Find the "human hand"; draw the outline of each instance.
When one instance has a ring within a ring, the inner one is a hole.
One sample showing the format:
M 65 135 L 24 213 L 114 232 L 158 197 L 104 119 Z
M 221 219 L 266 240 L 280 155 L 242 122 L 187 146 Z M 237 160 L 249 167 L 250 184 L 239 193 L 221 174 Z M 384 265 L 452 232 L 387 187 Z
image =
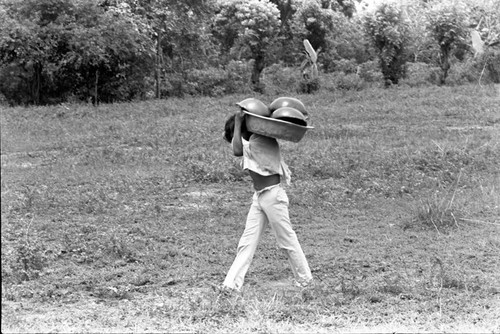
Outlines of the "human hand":
M 235 112 L 235 117 L 241 120 L 243 120 L 244 116 L 245 118 L 245 113 L 242 111 L 245 109 L 241 108 L 239 110 Z

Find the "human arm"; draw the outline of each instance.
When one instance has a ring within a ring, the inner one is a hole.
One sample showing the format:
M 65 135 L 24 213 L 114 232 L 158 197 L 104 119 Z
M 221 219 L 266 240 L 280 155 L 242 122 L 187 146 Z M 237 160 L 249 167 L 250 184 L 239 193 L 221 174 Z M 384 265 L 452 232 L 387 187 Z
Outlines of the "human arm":
M 244 114 L 242 110 L 239 110 L 235 115 L 235 119 L 234 132 L 232 141 L 233 153 L 236 156 L 243 156 L 242 128 L 242 124 L 244 120 Z

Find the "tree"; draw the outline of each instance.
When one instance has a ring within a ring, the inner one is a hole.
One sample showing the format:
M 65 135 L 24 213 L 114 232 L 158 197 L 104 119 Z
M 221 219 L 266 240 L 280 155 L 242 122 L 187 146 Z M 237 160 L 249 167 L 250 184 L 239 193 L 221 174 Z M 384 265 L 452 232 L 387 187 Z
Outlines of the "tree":
M 115 100 L 126 100 L 142 94 L 147 87 L 145 81 L 148 75 L 147 64 L 151 58 L 149 52 L 151 48 L 147 36 L 126 7 L 103 8 L 91 0 L 27 0 L 6 2 L 5 16 L 10 24 L 3 27 L 0 37 L 1 66 L 17 70 L 8 72 L 2 71 L 2 82 L 18 82 L 18 87 L 12 86 L 8 90 L 17 93 L 28 87 L 28 98 L 22 103 L 44 104 L 62 102 L 70 95 L 86 98 L 91 97 L 95 103 L 99 99 L 108 102 Z
M 351 18 L 355 12 L 354 0 L 269 0 L 276 5 L 280 12 L 281 28 L 280 34 L 283 42 L 277 53 L 280 60 L 288 64 L 294 65 L 300 60 L 303 55 L 296 50 L 301 49 L 303 39 L 310 39 L 315 47 L 322 47 L 323 50 L 327 50 L 327 40 L 344 30 L 336 29 L 341 27 L 345 30 L 343 24 Z M 314 19 L 319 25 L 312 24 L 306 28 L 306 25 Z M 319 38 L 315 37 L 317 32 L 321 33 Z M 342 23 L 338 25 L 339 18 Z M 319 29 L 319 31 L 313 31 Z
M 244 0 L 222 0 L 219 2 L 220 8 L 214 19 L 214 36 L 222 42 L 223 49 L 229 50 L 234 54 L 244 55 L 243 57 L 253 59 L 254 63 L 251 78 L 251 82 L 254 90 L 261 91 L 260 80 L 260 75 L 266 64 L 275 43 L 277 42 L 281 24 L 279 17 L 280 13 L 276 6 L 267 0 L 252 0 L 248 1 Z
M 293 42 L 299 49 L 304 39 L 308 39 L 314 49 L 322 49 L 318 62 L 323 72 L 333 72 L 338 70 L 338 65 L 342 59 L 355 63 L 362 63 L 368 58 L 367 45 L 361 25 L 357 17 L 350 18 L 343 13 L 336 1 L 331 1 L 309 0 L 305 1 L 301 0 L 296 3 L 297 9 L 293 17 L 292 29 L 294 37 Z
M 335 11 L 330 8 L 323 8 L 320 0 L 312 0 L 310 1 L 306 1 L 298 2 L 298 7 L 293 19 L 293 31 L 296 38 L 302 43 L 302 39 L 308 39 L 314 49 L 328 49 L 328 36 L 336 31 L 335 20 L 336 15 Z
M 386 86 L 393 84 L 397 84 L 399 80 L 404 76 L 406 60 L 405 48 L 407 43 L 408 30 L 407 25 L 403 18 L 401 10 L 397 6 L 386 4 L 381 4 L 374 13 L 366 16 L 364 20 L 364 27 L 368 37 L 377 51 L 382 72 Z
M 353 0 L 321 0 L 322 6 L 323 8 L 327 9 L 331 9 L 337 12 L 340 12 L 348 18 L 352 18 L 355 12 L 356 12 L 356 8 Z
M 40 103 L 46 73 L 51 66 L 50 60 L 53 56 L 53 47 L 50 41 L 43 36 L 48 34 L 46 23 L 49 16 L 43 10 L 43 6 L 39 6 L 41 12 L 37 15 L 28 11 L 25 3 L 16 1 L 2 3 L 2 8 L 0 32 L 0 65 L 2 69 L 1 86 L 2 91 L 10 103 Z
M 426 8 L 424 2 L 414 2 L 409 4 L 403 8 L 404 15 L 408 28 L 408 35 L 409 41 L 407 47 L 407 53 L 410 61 L 415 62 L 424 62 L 428 63 L 432 62 L 435 57 L 437 49 L 432 40 L 429 32 L 426 27 Z
M 433 39 L 439 47 L 439 65 L 442 71 L 440 78 L 440 83 L 445 84 L 448 73 L 451 66 L 450 61 L 454 49 L 466 47 L 468 32 L 467 8 L 465 4 L 447 1 L 436 1 L 431 3 L 426 13 L 427 19 L 426 27 Z
M 177 1 L 173 0 L 126 0 L 130 6 L 133 13 L 141 17 L 150 30 L 150 38 L 154 41 L 155 57 L 155 94 L 156 98 L 162 97 L 162 83 L 170 85 L 168 78 L 183 77 L 188 69 L 200 67 L 200 63 L 209 63 L 211 58 L 217 58 L 211 44 L 210 37 L 206 30 L 206 21 L 211 17 L 209 2 L 198 0 Z

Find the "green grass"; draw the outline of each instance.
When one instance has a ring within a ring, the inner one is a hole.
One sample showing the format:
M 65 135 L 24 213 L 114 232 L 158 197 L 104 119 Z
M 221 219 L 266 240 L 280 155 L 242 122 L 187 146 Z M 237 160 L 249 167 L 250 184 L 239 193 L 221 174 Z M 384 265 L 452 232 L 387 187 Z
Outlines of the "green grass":
M 307 292 L 276 284 L 291 277 L 291 271 L 269 232 L 263 238 L 247 278 L 242 298 L 220 298 L 213 287 L 221 283 L 234 257 L 252 193 L 250 182 L 222 137 L 223 122 L 235 109 L 234 103 L 249 96 L 176 99 L 90 107 L 83 105 L 1 109 L 2 332 L 298 332 L 386 332 L 405 331 L 452 332 L 500 332 L 500 291 L 500 121 L 498 93 L 491 87 L 462 86 L 382 89 L 297 96 L 310 108 L 311 123 L 315 128 L 299 143 L 282 142 L 283 154 L 293 173 L 293 184 L 288 188 L 291 218 L 318 284 Z M 268 104 L 278 96 L 257 96 Z

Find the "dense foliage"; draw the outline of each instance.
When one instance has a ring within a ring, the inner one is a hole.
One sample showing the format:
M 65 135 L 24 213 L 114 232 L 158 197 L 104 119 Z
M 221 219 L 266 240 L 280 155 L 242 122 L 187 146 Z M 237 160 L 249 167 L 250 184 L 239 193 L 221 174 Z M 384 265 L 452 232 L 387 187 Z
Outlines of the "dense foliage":
M 444 84 L 448 75 L 448 72 L 451 67 L 450 60 L 452 51 L 459 50 L 455 53 L 458 57 L 463 58 L 463 50 L 467 48 L 467 44 L 466 40 L 467 34 L 467 22 L 466 9 L 456 5 L 451 5 L 447 3 L 439 3 L 429 9 L 427 16 L 427 28 L 431 33 L 431 37 L 436 41 L 439 48 L 439 64 L 442 70 L 440 79 L 440 83 Z
M 243 54 L 247 54 L 250 59 L 253 59 L 253 66 L 251 78 L 251 82 L 255 90 L 261 90 L 260 81 L 260 75 L 266 64 L 266 59 L 269 58 L 278 37 L 280 28 L 279 11 L 275 5 L 269 2 L 256 0 L 249 1 L 245 0 L 233 1 L 222 1 L 219 12 L 215 15 L 215 31 L 219 30 L 218 36 L 222 39 L 222 44 L 224 48 Z
M 25 103 L 44 104 L 64 101 L 71 95 L 84 98 L 91 97 L 94 101 L 98 98 L 106 102 L 130 99 L 141 96 L 148 78 L 148 68 L 151 61 L 150 42 L 146 34 L 147 30 L 124 6 L 104 8 L 87 1 L 55 0 L 28 0 L 7 2 L 6 9 L 2 13 L 4 20 L 1 29 L 0 47 L 2 52 L 1 63 L 2 91 L 8 100 L 15 103 Z
M 407 43 L 408 29 L 402 17 L 402 13 L 397 7 L 389 5 L 382 4 L 373 15 L 366 17 L 365 26 L 367 33 L 377 51 L 383 76 L 385 81 L 385 85 L 396 84 L 404 75 L 406 59 L 405 56 L 405 44 Z
M 313 92 L 319 89 L 349 89 L 375 83 L 407 84 L 414 85 L 434 83 L 460 84 L 467 82 L 500 82 L 500 23 L 498 16 L 500 0 L 484 0 L 471 4 L 463 0 L 420 1 L 402 6 L 384 4 L 370 11 L 357 10 L 354 0 L 264 0 L 241 1 L 213 0 L 208 1 L 140 0 L 3 0 L 0 4 L 0 103 L 19 104 L 50 104 L 73 101 L 109 102 L 191 95 L 208 95 L 212 96 L 253 91 Z M 299 65 L 309 59 L 302 43 L 306 38 L 318 53 L 317 66 L 320 76 L 313 82 L 304 76 Z M 481 53 L 472 47 L 471 34 L 475 34 Z

